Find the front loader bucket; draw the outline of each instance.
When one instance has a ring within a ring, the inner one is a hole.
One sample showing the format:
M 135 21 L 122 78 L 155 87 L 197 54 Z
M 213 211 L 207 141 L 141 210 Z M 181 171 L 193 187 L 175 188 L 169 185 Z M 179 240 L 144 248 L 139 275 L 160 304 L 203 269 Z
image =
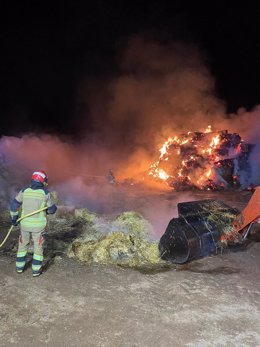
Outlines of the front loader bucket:
M 237 231 L 240 232 L 245 228 L 251 223 L 258 219 L 260 215 L 260 187 L 257 187 L 256 189 L 244 210 L 238 215 L 234 223 L 234 225 Z
M 220 201 L 212 200 L 204 200 L 177 204 L 178 208 L 179 218 L 175 218 L 170 221 L 163 236 L 161 238 L 159 244 L 159 249 L 162 259 L 170 261 L 179 264 L 183 264 L 192 260 L 219 253 L 220 249 L 219 243 L 221 234 L 227 226 L 231 225 L 231 224 L 239 212 Z
M 178 264 L 182 264 L 186 262 L 191 258 L 197 258 L 200 247 L 200 242 L 196 235 L 193 228 L 185 222 L 184 218 L 175 218 L 170 221 L 166 230 L 164 234 L 161 238 L 159 243 L 159 247 L 161 258 Z

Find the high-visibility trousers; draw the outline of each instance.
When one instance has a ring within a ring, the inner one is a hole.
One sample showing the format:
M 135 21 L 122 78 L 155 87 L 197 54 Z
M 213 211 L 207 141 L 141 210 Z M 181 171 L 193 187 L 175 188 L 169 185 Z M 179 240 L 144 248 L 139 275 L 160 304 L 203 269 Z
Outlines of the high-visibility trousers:
M 32 232 L 21 230 L 19 241 L 17 256 L 16 261 L 16 269 L 19 270 L 23 270 L 25 266 L 28 249 L 30 242 L 31 237 L 32 237 L 33 243 L 33 250 L 32 271 L 36 272 L 40 270 L 42 266 L 43 258 L 43 254 L 44 238 L 41 234 L 45 231 L 44 230 L 35 232 Z

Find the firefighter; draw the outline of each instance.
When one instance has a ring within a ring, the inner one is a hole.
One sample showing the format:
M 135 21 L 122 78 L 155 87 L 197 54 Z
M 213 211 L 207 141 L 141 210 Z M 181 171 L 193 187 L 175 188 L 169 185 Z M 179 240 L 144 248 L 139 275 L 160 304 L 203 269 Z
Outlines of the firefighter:
M 36 277 L 40 275 L 42 271 L 43 255 L 43 249 L 44 239 L 43 234 L 46 228 L 47 222 L 46 214 L 54 214 L 57 209 L 56 205 L 52 203 L 50 193 L 46 188 L 48 185 L 48 176 L 42 169 L 33 173 L 30 187 L 21 190 L 11 203 L 10 212 L 13 226 L 17 226 L 18 212 L 19 208 L 22 208 L 21 216 L 25 215 L 42 208 L 47 207 L 45 211 L 40 212 L 24 219 L 20 223 L 20 232 L 17 256 L 16 261 L 16 270 L 18 273 L 22 273 L 25 267 L 26 262 L 26 258 L 31 236 L 33 241 L 33 248 L 32 271 L 33 276 Z

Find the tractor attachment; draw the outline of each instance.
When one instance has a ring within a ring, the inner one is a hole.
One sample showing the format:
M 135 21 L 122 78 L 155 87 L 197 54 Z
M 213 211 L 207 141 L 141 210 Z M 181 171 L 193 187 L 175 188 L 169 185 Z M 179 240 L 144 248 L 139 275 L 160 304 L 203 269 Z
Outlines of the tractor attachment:
M 205 200 L 180 203 L 177 205 L 179 218 L 173 218 L 169 223 L 159 243 L 159 250 L 162 259 L 170 261 L 177 264 L 183 264 L 206 256 L 219 254 L 223 250 L 223 246 L 228 247 L 247 245 L 249 240 L 254 241 L 260 241 L 260 224 L 258 223 L 260 214 L 260 187 L 257 187 L 253 195 L 245 209 L 241 212 L 225 204 L 224 202 L 216 200 Z

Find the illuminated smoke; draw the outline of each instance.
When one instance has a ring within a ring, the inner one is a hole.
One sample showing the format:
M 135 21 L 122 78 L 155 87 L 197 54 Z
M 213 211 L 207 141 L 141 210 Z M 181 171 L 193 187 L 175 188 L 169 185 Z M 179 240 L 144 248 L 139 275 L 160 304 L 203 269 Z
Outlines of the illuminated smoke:
M 198 127 L 205 128 L 217 118 L 223 118 L 225 113 L 224 105 L 214 95 L 214 81 L 204 63 L 203 58 L 198 49 L 194 46 L 177 43 L 166 45 L 138 38 L 132 38 L 121 57 L 120 75 L 109 83 L 108 90 L 111 96 L 104 107 L 107 111 L 100 120 L 99 114 L 92 114 L 94 124 L 100 132 L 106 131 L 107 127 L 112 130 L 111 137 L 119 138 L 126 147 L 131 150 L 136 146 L 150 147 L 161 140 L 161 136 L 169 136 L 170 132 L 178 133 L 182 132 L 200 130 Z M 90 101 L 90 109 L 95 110 L 95 106 L 92 106 Z
M 119 66 L 117 76 L 93 80 L 82 79 L 79 84 L 77 99 L 80 111 L 81 127 L 85 139 L 77 144 L 62 139 L 58 136 L 41 135 L 37 136 L 25 134 L 22 138 L 4 137 L 0 140 L 0 152 L 5 154 L 8 159 L 8 164 L 22 184 L 28 183 L 32 170 L 43 168 L 48 172 L 51 184 L 73 204 L 86 205 L 94 210 L 111 212 L 130 207 L 129 202 L 131 191 L 122 189 L 117 193 L 108 185 L 104 190 L 101 185 L 106 183 L 106 174 L 109 169 L 114 170 L 116 178 L 122 181 L 129 178 L 142 182 L 143 174 L 158 157 L 158 150 L 169 136 L 190 131 L 199 131 L 206 128 L 210 124 L 217 130 L 226 130 L 239 133 L 245 141 L 259 143 L 259 108 L 249 113 L 241 110 L 235 115 L 226 115 L 224 102 L 216 97 L 214 91 L 214 79 L 205 63 L 205 57 L 195 45 L 177 42 L 173 43 L 162 43 L 139 37 L 129 38 L 125 47 L 118 55 Z M 253 164 L 259 163 L 258 152 L 254 152 Z M 253 169 L 254 180 L 258 180 L 257 170 Z M 136 208 L 134 202 L 131 207 Z
M 172 133 L 176 134 L 188 131 L 197 131 L 205 128 L 210 124 L 214 125 L 217 120 L 225 118 L 225 104 L 214 96 L 214 80 L 205 64 L 204 58 L 198 48 L 191 44 L 174 43 L 164 44 L 138 37 L 130 38 L 125 48 L 119 57 L 120 63 L 118 76 L 107 82 L 91 83 L 82 81 L 77 102 L 81 105 L 87 105 L 89 112 L 86 116 L 86 125 L 90 123 L 95 133 L 100 134 L 107 145 L 115 150 L 119 145 L 120 169 L 117 174 L 122 178 L 128 176 L 140 176 L 147 165 L 155 159 L 155 148 L 163 143 L 168 136 Z

